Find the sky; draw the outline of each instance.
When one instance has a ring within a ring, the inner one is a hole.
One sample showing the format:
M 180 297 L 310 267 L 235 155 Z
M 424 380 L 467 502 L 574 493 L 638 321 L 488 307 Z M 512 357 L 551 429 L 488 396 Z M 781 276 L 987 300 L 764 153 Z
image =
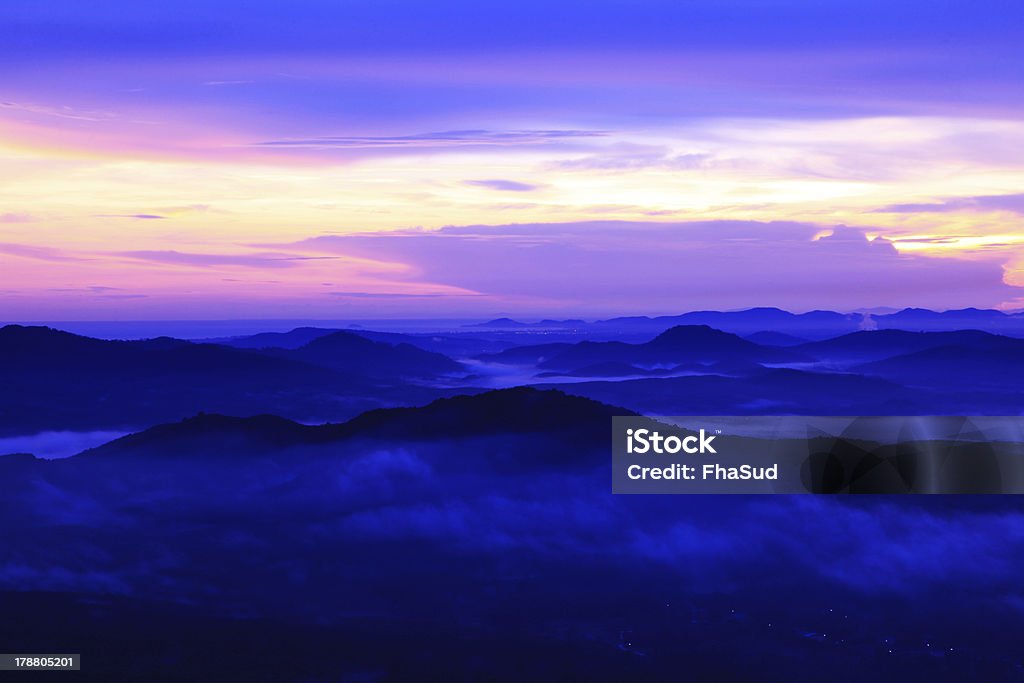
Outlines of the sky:
M 889 306 L 1024 308 L 1024 5 L 1015 0 L 621 0 L 488 2 L 296 0 L 289 2 L 6 0 L 0 11 L 0 320 L 607 316 L 777 305 L 794 311 Z

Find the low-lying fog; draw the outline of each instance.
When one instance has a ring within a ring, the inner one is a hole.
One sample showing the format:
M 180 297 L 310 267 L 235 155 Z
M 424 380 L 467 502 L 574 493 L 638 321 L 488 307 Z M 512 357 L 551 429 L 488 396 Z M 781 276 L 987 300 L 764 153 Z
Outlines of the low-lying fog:
M 40 458 L 51 459 L 65 458 L 124 436 L 127 432 L 119 431 L 47 431 L 34 434 L 0 438 L 0 454 L 28 453 Z

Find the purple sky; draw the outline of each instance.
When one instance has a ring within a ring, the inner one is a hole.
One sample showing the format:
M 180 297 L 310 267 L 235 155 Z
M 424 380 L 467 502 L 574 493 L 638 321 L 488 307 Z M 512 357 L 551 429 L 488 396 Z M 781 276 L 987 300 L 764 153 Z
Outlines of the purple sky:
M 558 2 L 203 2 L 153 3 L 12 0 L 0 14 L 0 319 L 344 317 L 670 313 L 687 309 L 774 305 L 795 310 L 907 305 L 1024 307 L 1024 201 L 1024 5 L 1011 1 L 733 0 Z

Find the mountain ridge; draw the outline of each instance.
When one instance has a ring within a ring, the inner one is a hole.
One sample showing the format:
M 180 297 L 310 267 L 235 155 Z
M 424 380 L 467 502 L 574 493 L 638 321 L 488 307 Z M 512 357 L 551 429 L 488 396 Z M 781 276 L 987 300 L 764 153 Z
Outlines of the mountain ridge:
M 703 325 L 679 325 L 662 332 L 646 342 L 630 343 L 615 341 L 583 341 L 576 343 L 557 343 L 516 347 L 499 353 L 477 356 L 482 361 L 516 364 L 533 363 L 544 370 L 576 371 L 583 367 L 613 363 L 619 363 L 640 367 L 655 365 L 675 366 L 681 364 L 698 362 L 709 363 L 742 360 L 750 362 L 798 362 L 806 359 L 800 354 L 784 348 L 761 345 L 744 339 L 734 334 Z
M 555 433 L 566 430 L 593 429 L 595 436 L 604 440 L 611 416 L 636 414 L 632 411 L 556 389 L 542 389 L 524 386 L 438 399 L 422 406 L 382 408 L 367 411 L 345 422 L 307 425 L 272 414 L 255 415 L 246 417 L 201 413 L 176 422 L 157 425 L 103 444 L 72 457 L 118 456 L 144 450 L 169 455 L 198 451 L 206 453 L 212 444 L 226 452 L 230 449 L 244 450 L 248 454 L 258 454 L 292 447 L 313 446 L 354 439 L 425 440 L 508 433 Z

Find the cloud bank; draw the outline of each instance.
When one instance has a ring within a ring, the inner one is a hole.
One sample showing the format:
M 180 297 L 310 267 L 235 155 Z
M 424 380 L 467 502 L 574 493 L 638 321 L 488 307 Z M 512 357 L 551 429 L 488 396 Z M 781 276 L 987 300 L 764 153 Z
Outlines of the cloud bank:
M 823 308 L 845 310 L 868 306 L 921 306 L 926 307 L 995 306 L 1018 295 L 1019 289 L 1003 282 L 1003 266 L 998 260 L 943 258 L 901 253 L 886 239 L 868 239 L 864 230 L 846 227 L 828 228 L 804 223 L 724 221 L 681 223 L 595 222 L 448 227 L 437 231 L 411 230 L 384 233 L 320 236 L 289 247 L 395 262 L 407 265 L 407 277 L 482 293 L 497 308 L 667 312 L 708 308 L 726 309 L 769 304 L 796 310 Z

